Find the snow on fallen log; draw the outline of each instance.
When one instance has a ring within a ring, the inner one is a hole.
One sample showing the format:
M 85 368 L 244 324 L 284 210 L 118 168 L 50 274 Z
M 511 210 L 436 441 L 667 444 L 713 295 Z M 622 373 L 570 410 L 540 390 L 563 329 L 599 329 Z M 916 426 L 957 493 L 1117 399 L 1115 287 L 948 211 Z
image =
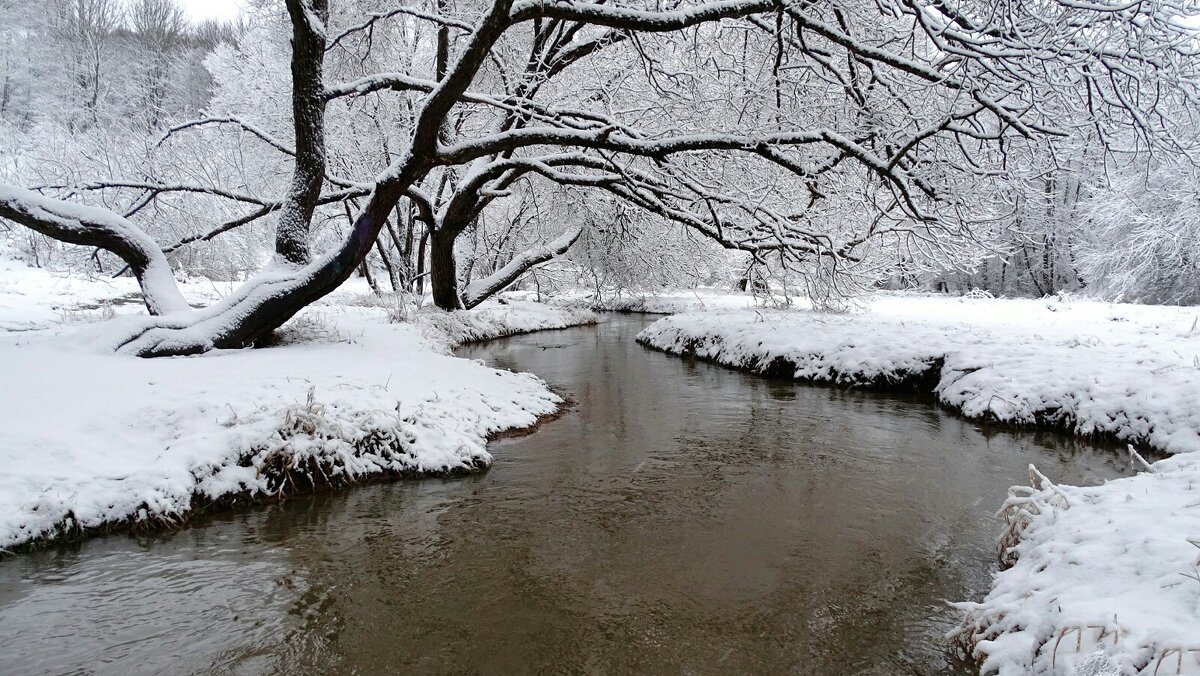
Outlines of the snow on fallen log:
M 435 335 L 447 339 L 451 347 L 467 343 L 544 330 L 560 329 L 575 326 L 595 324 L 598 318 L 591 310 L 567 308 L 553 308 L 536 302 L 500 299 L 484 302 L 471 311 L 447 312 L 432 308 L 424 308 L 415 315 L 418 323 L 431 329 Z
M 1030 485 L 1013 487 L 1000 512 L 1006 521 L 998 552 L 1006 569 L 997 574 L 984 601 L 954 604 L 966 617 L 951 637 L 966 648 L 988 674 L 1200 674 L 1200 357 L 1200 334 L 1194 329 L 1197 308 L 1148 307 L 1084 302 L 1009 301 L 883 296 L 859 314 L 844 316 L 764 311 L 678 315 L 660 320 L 639 334 L 639 341 L 651 347 L 773 375 L 852 386 L 915 386 L 933 389 L 940 401 L 971 417 L 986 417 L 1014 423 L 1058 427 L 1082 436 L 1105 435 L 1176 455 L 1149 465 L 1131 445 L 1131 464 L 1143 473 L 1092 487 L 1056 486 L 1031 466 Z
M 617 289 L 603 289 L 599 294 L 595 291 L 570 290 L 557 294 L 549 303 L 554 306 L 580 308 L 626 313 L 665 314 L 702 311 L 749 309 L 759 305 L 762 300 L 748 293 L 731 293 L 727 291 L 704 287 L 686 290 L 661 290 L 649 293 L 630 292 Z

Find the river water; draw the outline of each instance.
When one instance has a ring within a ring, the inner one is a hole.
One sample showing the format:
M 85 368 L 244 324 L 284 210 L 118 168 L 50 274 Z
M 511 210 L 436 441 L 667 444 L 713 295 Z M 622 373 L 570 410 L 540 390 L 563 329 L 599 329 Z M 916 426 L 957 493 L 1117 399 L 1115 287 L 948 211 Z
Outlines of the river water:
M 940 410 L 928 398 L 848 391 L 773 381 L 650 351 L 633 342 L 648 318 L 608 317 L 601 325 L 504 339 L 459 351 L 499 367 L 533 371 L 576 403 L 569 412 L 530 435 L 493 442 L 494 467 L 477 477 L 373 485 L 205 519 L 195 527 L 164 535 L 100 537 L 71 547 L 0 559 L 0 673 L 719 673 L 882 674 L 971 673 L 940 638 L 960 617 L 945 601 L 981 598 L 995 569 L 996 510 L 1010 484 L 1023 481 L 1030 462 L 1057 481 L 1097 483 L 1127 471 L 1116 452 L 1062 437 L 981 426 Z

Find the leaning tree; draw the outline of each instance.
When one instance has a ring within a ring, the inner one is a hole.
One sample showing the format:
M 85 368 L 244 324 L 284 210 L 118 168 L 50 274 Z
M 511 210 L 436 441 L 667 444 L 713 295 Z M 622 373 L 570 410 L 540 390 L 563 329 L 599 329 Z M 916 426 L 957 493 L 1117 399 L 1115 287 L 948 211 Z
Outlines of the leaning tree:
M 498 271 L 482 286 L 460 290 L 453 272 L 453 241 L 520 180 L 547 181 L 579 190 L 598 191 L 774 265 L 827 273 L 860 263 L 865 249 L 882 237 L 937 251 L 968 235 L 984 186 L 1003 190 L 1005 176 L 1043 154 L 1031 151 L 1086 128 L 1114 151 L 1122 144 L 1193 153 L 1179 131 L 1195 101 L 1193 7 L 1187 3 L 1113 0 L 1037 0 L 1002 4 L 981 0 L 716 0 L 662 8 L 658 3 L 509 0 L 458 8 L 440 0 L 431 9 L 400 5 L 362 17 L 331 17 L 326 0 L 286 0 L 291 29 L 292 144 L 267 139 L 294 159 L 286 193 L 257 210 L 275 217 L 275 262 L 222 301 L 195 311 L 184 304 L 163 249 L 130 217 L 11 186 L 0 186 L 0 216 L 66 242 L 103 248 L 123 258 L 140 282 L 150 316 L 125 332 L 116 349 L 144 356 L 177 355 L 255 344 L 310 303 L 336 289 L 363 262 L 398 206 L 409 204 L 430 227 L 432 263 L 451 272 L 433 287 L 445 307 L 468 305 L 579 236 L 570 226 L 556 241 Z M 328 164 L 326 114 L 331 101 L 388 93 L 411 97 L 411 121 L 385 167 L 366 180 L 337 175 Z M 431 76 L 391 70 L 331 84 L 324 75 L 331 44 L 390 20 L 428 22 L 436 36 Z M 351 200 L 351 227 L 339 245 L 313 253 L 309 246 L 316 210 Z M 146 200 L 177 189 L 238 198 L 231 190 L 148 184 Z

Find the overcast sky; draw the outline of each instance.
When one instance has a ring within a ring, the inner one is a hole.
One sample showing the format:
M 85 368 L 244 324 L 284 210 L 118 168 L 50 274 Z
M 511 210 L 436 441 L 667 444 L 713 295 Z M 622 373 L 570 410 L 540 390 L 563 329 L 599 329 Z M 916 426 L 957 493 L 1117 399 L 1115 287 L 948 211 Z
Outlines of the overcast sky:
M 240 0 L 180 0 L 180 3 L 185 9 L 192 20 L 200 20 L 213 18 L 222 19 L 229 19 L 235 17 L 240 11 Z

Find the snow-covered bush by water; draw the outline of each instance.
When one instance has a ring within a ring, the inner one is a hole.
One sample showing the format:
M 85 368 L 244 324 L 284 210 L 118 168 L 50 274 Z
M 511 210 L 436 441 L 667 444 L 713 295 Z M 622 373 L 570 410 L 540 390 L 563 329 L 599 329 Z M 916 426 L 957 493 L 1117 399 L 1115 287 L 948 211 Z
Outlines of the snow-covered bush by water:
M 1200 456 L 1190 452 L 1154 463 L 1153 470 L 1093 487 L 1055 486 L 1040 476 L 1035 490 L 1014 490 L 1002 510 L 1011 525 L 1022 524 L 1013 547 L 1005 553 L 1013 565 L 998 574 L 985 600 L 954 604 L 967 615 L 962 627 L 952 636 L 974 651 L 984 672 L 1015 676 L 1022 674 L 1155 674 L 1159 676 L 1200 673 Z M 1086 672 L 1085 663 L 1105 670 Z

